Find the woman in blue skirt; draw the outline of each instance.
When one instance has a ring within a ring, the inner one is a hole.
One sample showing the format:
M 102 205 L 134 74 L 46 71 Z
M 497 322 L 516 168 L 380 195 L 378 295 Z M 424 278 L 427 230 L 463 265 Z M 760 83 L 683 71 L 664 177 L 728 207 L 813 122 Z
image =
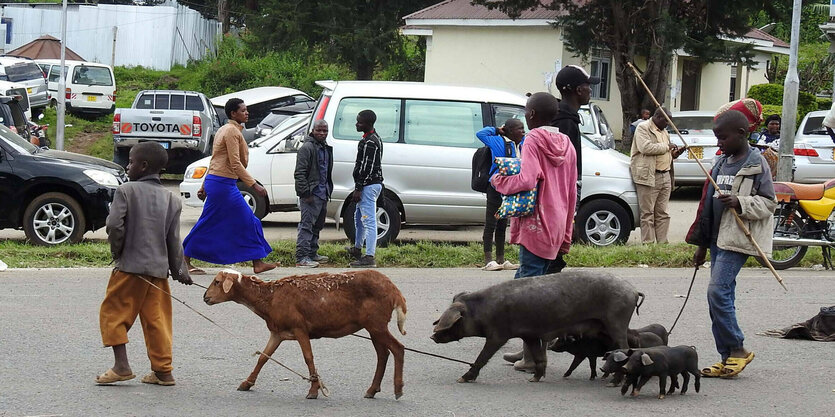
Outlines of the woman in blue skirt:
M 246 170 L 248 162 L 248 147 L 241 132 L 244 124 L 248 119 L 247 107 L 240 98 L 231 98 L 225 105 L 225 112 L 229 120 L 227 124 L 219 129 L 215 136 L 209 170 L 197 197 L 206 202 L 199 219 L 183 242 L 185 259 L 190 273 L 199 275 L 206 273 L 190 264 L 192 258 L 215 264 L 232 264 L 252 260 L 254 273 L 260 273 L 273 269 L 278 265 L 262 261 L 272 250 L 264 237 L 261 223 L 248 206 L 237 187 L 237 181 L 241 181 L 263 196 L 267 196 L 267 191 Z

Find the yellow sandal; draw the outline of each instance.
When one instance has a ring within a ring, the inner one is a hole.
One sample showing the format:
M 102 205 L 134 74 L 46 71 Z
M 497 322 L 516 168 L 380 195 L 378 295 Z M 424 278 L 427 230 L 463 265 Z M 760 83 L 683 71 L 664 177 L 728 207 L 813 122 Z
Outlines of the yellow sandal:
M 726 359 L 724 368 L 722 369 L 721 378 L 730 378 L 734 377 L 744 370 L 747 365 L 753 360 L 755 356 L 753 352 L 749 352 L 749 354 L 744 358 L 738 358 L 730 357 Z
M 704 377 L 712 378 L 721 376 L 725 365 L 721 362 L 717 362 L 709 367 L 703 368 L 701 371 L 701 375 Z

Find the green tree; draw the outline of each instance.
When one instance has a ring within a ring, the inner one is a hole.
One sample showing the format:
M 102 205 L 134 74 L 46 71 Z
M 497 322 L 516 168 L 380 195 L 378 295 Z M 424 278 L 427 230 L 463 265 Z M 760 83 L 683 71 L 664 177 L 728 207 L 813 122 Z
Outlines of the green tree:
M 245 19 L 247 29 L 258 42 L 253 46 L 265 51 L 295 49 L 306 51 L 318 50 L 338 61 L 345 63 L 355 72 L 358 79 L 371 79 L 376 68 L 387 59 L 402 53 L 403 39 L 399 32 L 403 16 L 436 2 L 436 0 L 325 0 L 315 1 L 293 0 L 259 0 L 254 11 L 247 12 Z
M 631 145 L 630 121 L 641 109 L 653 107 L 651 100 L 637 81 L 628 65 L 637 56 L 647 58 L 643 70 L 643 78 L 655 97 L 662 101 L 669 86 L 668 80 L 673 51 L 681 48 L 704 62 L 727 61 L 749 63 L 751 56 L 750 45 L 723 41 L 720 37 L 741 37 L 749 31 L 749 18 L 761 10 L 774 13 L 771 2 L 763 0 L 714 1 L 706 0 L 677 1 L 673 0 L 555 0 L 551 1 L 531 0 L 473 0 L 473 4 L 480 4 L 490 8 L 497 8 L 512 17 L 517 17 L 521 11 L 541 7 L 557 11 L 559 16 L 555 22 L 561 28 L 569 50 L 587 58 L 593 48 L 600 47 L 610 50 L 614 60 L 615 75 L 621 95 L 624 146 Z

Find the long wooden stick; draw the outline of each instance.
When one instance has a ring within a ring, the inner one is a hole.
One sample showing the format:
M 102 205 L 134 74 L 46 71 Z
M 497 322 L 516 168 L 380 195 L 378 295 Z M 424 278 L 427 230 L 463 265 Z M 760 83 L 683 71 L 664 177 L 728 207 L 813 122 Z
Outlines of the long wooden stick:
M 740 217 L 736 210 L 731 210 L 738 225 L 749 240 L 753 244 L 759 255 L 763 260 L 778 282 L 787 292 L 788 290 L 782 279 L 778 273 L 774 268 L 770 261 L 753 237 L 749 230 Z M 640 83 L 649 95 L 657 107 L 662 107 L 643 80 L 640 74 L 631 62 L 626 64 L 632 69 Z M 694 159 L 714 188 L 718 193 L 720 189 L 708 171 L 701 162 L 696 154 Z M 661 111 L 670 126 L 672 127 L 681 140 L 685 147 L 689 147 L 678 129 L 665 111 Z

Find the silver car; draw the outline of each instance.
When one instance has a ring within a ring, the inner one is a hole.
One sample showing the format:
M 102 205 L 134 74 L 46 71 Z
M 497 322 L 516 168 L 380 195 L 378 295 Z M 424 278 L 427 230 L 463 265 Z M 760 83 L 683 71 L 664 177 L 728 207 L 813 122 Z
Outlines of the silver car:
M 714 113 L 702 111 L 682 111 L 672 113 L 672 119 L 685 141 L 690 147 L 687 152 L 682 153 L 674 162 L 675 185 L 702 185 L 707 177 L 698 165 L 697 159 L 703 164 L 704 168 L 710 171 L 718 151 L 717 140 L 713 132 L 713 123 Z M 668 130 L 671 142 L 679 146 L 685 145 L 670 126 Z
M 578 112 L 580 116 L 580 127 L 581 133 L 591 140 L 595 141 L 605 149 L 610 149 L 614 148 L 615 140 L 613 132 L 602 110 L 595 103 L 591 103 L 581 106 Z
M 828 111 L 815 111 L 807 114 L 800 125 L 795 139 L 794 152 L 795 166 L 794 181 L 800 183 L 823 183 L 835 177 L 835 144 L 821 124 Z

